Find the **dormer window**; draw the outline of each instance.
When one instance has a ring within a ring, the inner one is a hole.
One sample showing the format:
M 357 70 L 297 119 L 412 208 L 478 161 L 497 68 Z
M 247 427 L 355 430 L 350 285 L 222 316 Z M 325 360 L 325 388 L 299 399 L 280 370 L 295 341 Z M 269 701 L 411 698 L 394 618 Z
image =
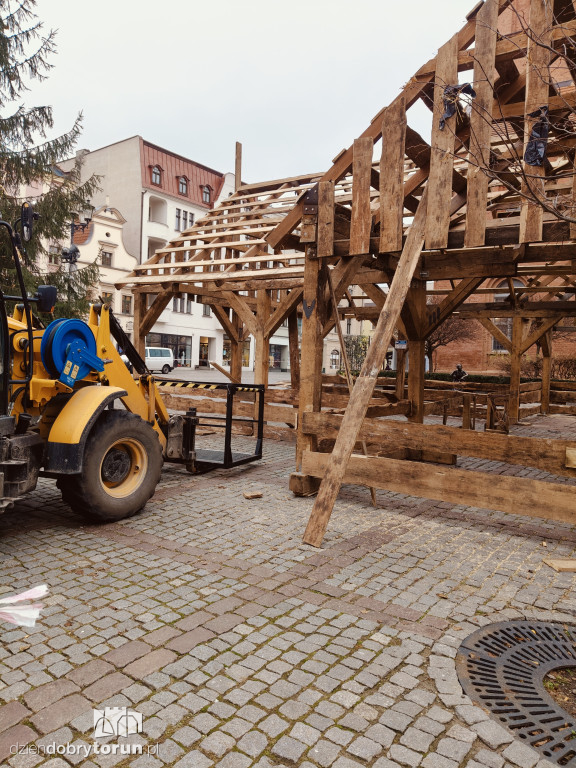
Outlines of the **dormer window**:
M 156 165 L 151 168 L 151 181 L 153 185 L 161 186 L 162 178 L 162 170 L 160 166 Z
M 211 198 L 212 188 L 208 185 L 203 185 L 202 188 L 202 199 L 203 203 L 210 205 L 212 201 Z
M 183 196 L 188 196 L 188 179 L 184 176 L 179 176 L 178 179 L 178 184 L 179 194 Z

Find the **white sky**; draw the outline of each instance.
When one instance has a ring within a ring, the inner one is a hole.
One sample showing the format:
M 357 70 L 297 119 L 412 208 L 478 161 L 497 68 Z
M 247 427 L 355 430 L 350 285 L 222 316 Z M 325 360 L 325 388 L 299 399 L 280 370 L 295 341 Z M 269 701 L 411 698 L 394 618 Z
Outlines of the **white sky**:
M 84 129 L 78 147 L 94 149 L 137 134 L 154 143 L 222 171 L 233 170 L 235 140 L 243 143 L 243 181 L 252 182 L 328 169 L 334 156 L 366 128 L 371 118 L 394 97 L 409 78 L 464 22 L 476 0 L 227 0 L 216 2 L 192 0 L 108 0 L 38 0 L 36 10 L 45 27 L 58 29 L 57 49 L 49 79 L 26 94 L 27 105 L 48 104 L 54 106 L 55 128 L 61 133 L 69 128 L 77 112 L 84 112 Z M 423 130 L 416 114 L 411 119 L 412 127 Z

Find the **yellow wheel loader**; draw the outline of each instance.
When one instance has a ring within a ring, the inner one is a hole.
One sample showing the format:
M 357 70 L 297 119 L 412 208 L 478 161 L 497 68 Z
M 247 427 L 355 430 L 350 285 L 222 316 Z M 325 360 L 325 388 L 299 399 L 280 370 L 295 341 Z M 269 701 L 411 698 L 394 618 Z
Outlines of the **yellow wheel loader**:
M 196 384 L 226 390 L 226 416 L 203 416 L 212 426 L 223 430 L 223 451 L 196 449 L 196 428 L 201 422 L 194 408 L 184 415 L 169 415 L 153 377 L 106 304 L 92 304 L 88 321 L 59 318 L 45 326 L 36 314 L 51 312 L 56 300 L 56 288 L 42 285 L 34 297 L 27 296 L 22 274 L 22 241 L 30 240 L 35 214 L 26 202 L 15 228 L 0 219 L 0 226 L 8 231 L 21 296 L 8 296 L 0 292 L 0 512 L 36 487 L 39 475 L 55 479 L 65 501 L 76 511 L 95 521 L 112 521 L 126 518 L 141 510 L 154 493 L 165 460 L 182 464 L 192 473 L 235 466 L 262 458 L 264 387 L 227 384 Z M 251 453 L 232 453 L 232 422 L 250 422 L 256 449 Z M 254 392 L 255 418 L 234 417 L 234 394 Z M 131 374 L 118 349 L 127 356 L 136 374 Z M 15 304 L 11 316 L 7 315 L 6 302 Z M 182 382 L 183 388 L 195 384 Z

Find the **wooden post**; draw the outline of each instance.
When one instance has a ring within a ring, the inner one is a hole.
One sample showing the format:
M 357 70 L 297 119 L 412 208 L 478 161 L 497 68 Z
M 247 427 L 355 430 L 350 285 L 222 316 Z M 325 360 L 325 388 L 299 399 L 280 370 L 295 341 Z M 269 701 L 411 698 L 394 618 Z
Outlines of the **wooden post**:
M 304 434 L 302 430 L 302 418 L 304 413 L 318 411 L 320 407 L 319 392 L 317 385 L 317 380 L 321 381 L 321 358 L 319 369 L 317 349 L 322 346 L 322 340 L 319 307 L 319 292 L 318 288 L 320 268 L 320 262 L 316 257 L 315 249 L 307 245 L 304 271 L 302 337 L 302 355 L 300 373 L 299 408 L 296 459 L 296 470 L 300 472 L 303 452 L 309 449 L 315 450 L 316 444 L 315 436 Z
M 300 356 L 298 332 L 298 315 L 295 309 L 288 316 L 288 332 L 289 344 L 290 366 L 291 387 L 295 392 L 300 388 Z
M 427 190 L 425 190 L 410 229 L 373 336 L 371 344 L 348 404 L 336 442 L 304 535 L 304 542 L 320 547 L 345 472 L 375 387 L 377 377 L 382 365 L 423 248 L 427 201 Z
M 255 338 L 255 366 L 254 383 L 268 386 L 269 360 L 269 338 L 264 331 L 265 324 L 270 316 L 271 308 L 270 293 L 266 290 L 259 290 L 257 293 L 257 322 L 258 326 Z
M 404 399 L 405 387 L 406 352 L 403 348 L 402 350 L 397 350 L 396 355 L 396 370 L 395 393 L 398 400 Z
M 334 184 L 331 182 L 320 182 L 318 185 L 318 214 L 317 237 L 317 254 L 318 258 L 331 257 L 334 253 Z
M 542 370 L 541 414 L 546 414 L 549 412 L 550 398 L 551 369 L 552 363 L 552 330 L 550 330 L 541 338 L 541 345 L 543 357 Z
M 241 181 L 242 165 L 242 145 L 240 142 L 236 142 L 235 149 L 235 192 L 237 192 L 242 183 Z
M 543 105 L 548 105 L 550 81 L 550 73 L 549 69 L 551 54 L 547 46 L 551 45 L 552 5 L 546 0 L 530 0 L 530 33 L 527 44 L 526 61 L 526 87 L 524 123 L 524 148 L 528 143 L 532 127 L 538 119 L 527 116 Z M 542 240 L 543 210 L 539 203 L 524 199 L 521 206 L 519 242 L 532 242 Z M 537 199 L 544 197 L 544 166 L 532 166 L 524 162 L 522 167 L 526 177 L 522 184 L 521 191 Z
M 512 340 L 512 350 L 510 354 L 511 370 L 510 369 L 509 412 L 509 419 L 512 424 L 517 422 L 519 418 L 520 396 L 521 360 L 522 356 L 521 349 L 523 338 L 523 318 L 519 317 L 513 317 Z
M 429 180 L 427 189 L 429 189 L 428 218 L 426 225 L 426 248 L 446 248 L 448 241 L 448 233 L 450 217 L 450 203 L 452 192 L 452 179 L 454 160 L 456 116 L 447 121 L 443 129 L 440 129 L 440 120 L 444 111 L 443 99 L 445 86 L 458 84 L 458 35 L 457 34 L 438 50 L 434 88 L 434 103 Z
M 467 430 L 471 429 L 472 424 L 471 411 L 472 395 L 466 392 L 463 396 L 462 428 Z
M 352 208 L 350 236 L 350 255 L 365 254 L 370 253 L 370 239 L 372 219 L 370 204 L 370 190 L 373 144 L 372 138 L 364 137 L 354 140 L 353 157 Z
M 402 251 L 404 192 L 404 159 L 406 128 L 406 104 L 404 99 L 400 98 L 384 111 L 383 124 L 383 135 L 387 138 L 382 143 L 382 152 L 380 164 L 380 252 L 393 251 Z
M 134 293 L 134 310 L 133 329 L 134 345 L 140 356 L 144 359 L 145 357 L 145 334 L 141 333 L 143 318 L 146 312 L 146 298 L 147 294 L 143 293 Z
M 494 97 L 494 67 L 497 33 L 498 11 L 498 0 L 487 0 L 476 15 L 476 33 L 474 55 L 474 86 L 476 93 L 470 120 L 470 143 L 469 164 L 467 172 L 467 200 L 465 245 L 469 247 L 485 245 L 486 207 L 489 179 L 483 169 L 489 167 L 490 157 L 490 141 L 492 126 L 491 116 Z
M 422 339 L 410 339 L 408 343 L 409 347 L 408 393 L 408 398 L 411 402 L 411 411 L 408 420 L 414 422 L 423 423 L 424 413 L 423 409 L 424 403 L 425 359 L 425 341 Z
M 239 382 L 242 380 L 242 355 L 243 339 L 242 334 L 243 324 L 239 319 L 237 314 L 233 310 L 232 315 L 232 323 L 235 328 L 237 333 L 237 339 L 230 337 L 231 350 L 230 363 L 230 373 L 231 377 Z
M 418 279 L 413 279 L 408 293 L 405 308 L 408 314 L 409 323 L 405 322 L 408 339 L 409 360 L 408 381 L 408 398 L 411 402 L 411 410 L 408 420 L 423 424 L 424 412 L 424 392 L 425 370 L 425 340 L 421 335 L 422 322 L 426 316 L 426 281 Z

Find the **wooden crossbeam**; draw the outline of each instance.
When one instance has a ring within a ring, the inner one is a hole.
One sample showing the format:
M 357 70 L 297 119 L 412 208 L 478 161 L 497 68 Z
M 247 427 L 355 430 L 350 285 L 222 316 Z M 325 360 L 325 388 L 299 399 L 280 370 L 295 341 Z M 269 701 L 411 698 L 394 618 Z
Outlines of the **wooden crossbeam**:
M 303 288 L 299 288 L 291 291 L 282 299 L 272 314 L 265 323 L 264 328 L 264 336 L 270 336 L 274 333 L 293 311 L 300 302 L 302 298 Z
M 393 334 L 424 244 L 424 232 L 426 220 L 427 194 L 425 190 L 405 243 L 387 298 L 376 327 L 363 367 L 352 392 L 339 434 L 330 458 L 330 463 L 320 487 L 304 536 L 304 541 L 315 546 L 320 546 L 347 466 L 355 444 L 358 432 L 367 410 L 376 382 L 376 378 L 381 368 Z
M 503 333 L 501 329 L 496 326 L 489 318 L 482 317 L 478 317 L 477 320 L 492 336 L 501 346 L 509 352 L 512 352 L 512 344 L 510 338 Z

